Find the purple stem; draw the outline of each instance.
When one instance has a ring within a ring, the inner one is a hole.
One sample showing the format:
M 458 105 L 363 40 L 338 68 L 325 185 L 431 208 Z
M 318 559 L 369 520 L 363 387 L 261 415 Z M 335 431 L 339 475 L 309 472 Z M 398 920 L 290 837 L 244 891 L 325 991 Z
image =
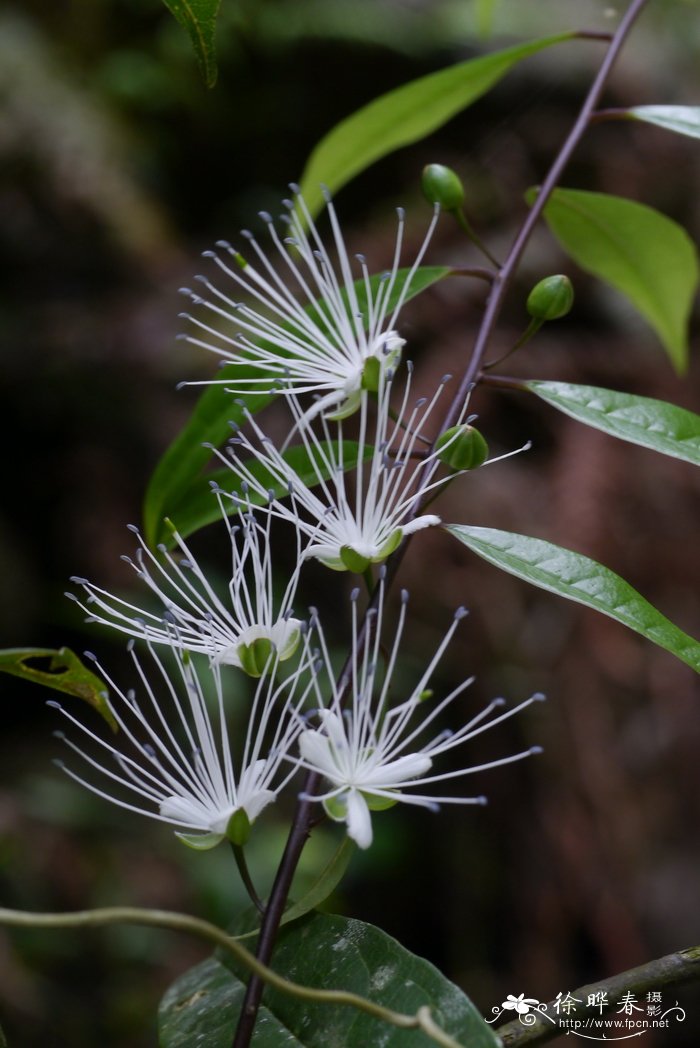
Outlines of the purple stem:
M 441 432 L 455 424 L 469 393 L 479 376 L 483 360 L 506 294 L 525 248 L 548 200 L 585 130 L 606 83 L 613 65 L 635 21 L 648 0 L 633 0 L 611 39 L 602 63 L 574 124 L 553 163 L 527 216 L 514 240 L 504 264 L 495 274 L 471 357 L 456 393 L 446 413 Z M 255 955 L 262 963 L 269 964 L 297 864 L 310 832 L 313 804 L 308 801 L 299 801 L 287 842 L 263 917 Z M 260 978 L 252 976 L 248 985 L 233 1043 L 232 1048 L 249 1048 L 264 987 Z M 408 545 L 409 536 L 388 562 L 387 583 L 394 577 Z M 302 789 L 303 794 L 312 796 L 318 785 L 318 773 L 309 773 Z M 339 695 L 343 694 L 349 683 L 350 657 L 338 682 Z M 378 596 L 377 586 L 370 602 L 370 607 L 375 606 Z M 365 630 L 364 623 L 358 638 L 358 645 L 362 646 Z M 600 35 L 584 33 L 579 37 L 601 39 Z M 418 498 L 412 511 L 415 516 L 421 509 Z M 425 483 L 435 465 L 426 470 Z

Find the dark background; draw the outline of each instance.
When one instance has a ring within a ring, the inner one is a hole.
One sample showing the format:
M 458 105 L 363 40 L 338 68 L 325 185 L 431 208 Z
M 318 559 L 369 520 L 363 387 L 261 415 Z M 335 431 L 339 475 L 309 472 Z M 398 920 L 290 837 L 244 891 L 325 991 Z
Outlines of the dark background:
M 2 645 L 90 648 L 116 668 L 124 656 L 118 637 L 86 627 L 63 592 L 72 573 L 124 591 L 133 581 L 119 557 L 133 546 L 124 525 L 139 521 L 147 477 L 195 403 L 196 390 L 175 391 L 177 381 L 211 375 L 214 362 L 174 337 L 181 330 L 179 286 L 190 283 L 201 251 L 276 206 L 319 138 L 338 120 L 385 90 L 486 48 L 573 27 L 606 28 L 616 24 L 605 3 L 500 3 L 493 41 L 477 39 L 474 3 L 223 2 L 219 85 L 208 93 L 200 84 L 186 36 L 155 0 L 77 0 L 57 6 L 34 0 L 0 10 L 0 305 L 3 504 L 0 520 Z M 476 763 L 541 742 L 542 757 L 465 781 L 490 798 L 488 809 L 447 808 L 438 816 L 398 808 L 375 819 L 376 846 L 355 860 L 331 908 L 378 924 L 447 972 L 487 1014 L 510 993 L 546 999 L 700 940 L 698 885 L 700 785 L 698 687 L 693 671 L 610 621 L 500 574 L 436 531 L 417 538 L 400 574 L 412 593 L 411 657 L 416 672 L 433 651 L 457 604 L 468 604 L 472 616 L 442 664 L 437 688 L 476 673 L 461 707 L 466 716 L 500 693 L 515 702 L 540 689 L 550 698 L 476 744 L 463 759 Z M 520 395 L 481 390 L 472 403 L 494 453 L 534 440 L 534 450 L 455 483 L 438 504 L 443 519 L 523 531 L 578 550 L 617 570 L 687 632 L 700 637 L 699 488 L 693 467 L 606 438 Z M 224 923 L 243 900 L 227 853 L 190 854 L 161 826 L 116 810 L 70 783 L 53 767 L 55 719 L 40 690 L 6 676 L 3 680 L 0 779 L 0 886 L 2 905 L 43 911 L 125 903 L 183 909 Z M 418 247 L 430 213 L 418 190 L 421 167 L 432 160 L 453 165 L 465 179 L 471 219 L 497 255 L 503 255 L 523 215 L 524 189 L 538 182 L 569 127 L 601 54 L 602 44 L 582 42 L 559 46 L 522 65 L 489 95 L 434 136 L 379 163 L 337 196 L 349 244 L 380 270 L 389 260 L 397 203 L 408 208 L 409 251 Z M 0 933 L 0 1019 L 12 1048 L 144 1048 L 155 1043 L 155 1004 L 171 979 L 208 952 L 195 943 L 151 931 L 116 928 L 94 933 Z M 509 373 L 611 386 L 700 409 L 697 358 L 683 378 L 675 375 L 654 335 L 619 297 L 573 269 L 544 230 L 534 238 L 507 303 L 492 352 L 505 351 L 523 329 L 526 292 L 539 277 L 565 269 L 576 282 L 576 308 L 508 364 Z M 651 128 L 615 124 L 591 129 L 567 172 L 564 184 L 630 196 L 665 211 L 698 236 L 699 144 Z M 651 3 L 613 77 L 605 104 L 697 103 L 700 20 L 693 3 Z M 419 298 L 403 312 L 402 327 L 425 390 L 466 359 L 484 302 L 482 285 L 453 281 Z M 448 220 L 443 220 L 428 261 L 474 264 L 480 260 Z M 699 994 L 680 989 L 688 1020 L 654 1045 L 695 1046 L 700 1028 Z M 309 597 L 331 612 L 348 594 L 349 579 L 311 571 Z M 284 839 L 283 813 L 256 842 L 254 864 L 265 880 Z M 336 838 L 325 829 L 304 858 L 307 878 Z

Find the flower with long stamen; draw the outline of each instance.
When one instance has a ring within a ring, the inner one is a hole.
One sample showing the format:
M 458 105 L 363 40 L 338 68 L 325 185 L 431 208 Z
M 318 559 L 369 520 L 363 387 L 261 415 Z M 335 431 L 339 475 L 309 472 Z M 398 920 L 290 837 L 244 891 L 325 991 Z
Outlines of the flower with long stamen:
M 206 661 L 198 673 L 189 652 L 174 651 L 174 666 L 162 660 L 152 645 L 147 645 L 154 667 L 148 672 L 135 651 L 133 638 L 129 643 L 139 689 L 123 691 L 99 665 L 98 669 L 112 692 L 108 704 L 119 730 L 118 742 L 98 735 L 58 702 L 49 702 L 91 741 L 87 750 L 59 731 L 58 736 L 98 774 L 98 783 L 82 776 L 62 762 L 57 762 L 70 777 L 100 796 L 128 810 L 174 825 L 184 842 L 198 849 L 210 848 L 228 836 L 235 844 L 244 844 L 251 825 L 295 773 L 287 760 L 303 722 L 301 714 L 310 686 L 308 665 L 311 655 L 307 639 L 301 664 L 281 683 L 271 673 L 259 680 L 241 740 L 230 736 L 225 713 L 221 665 Z M 213 689 L 215 702 L 209 703 L 206 696 Z
M 309 538 L 302 556 L 314 557 L 335 570 L 365 571 L 369 564 L 382 562 L 396 549 L 403 537 L 423 528 L 441 523 L 438 515 L 413 512 L 417 498 L 446 482 L 445 478 L 422 483 L 423 472 L 437 456 L 425 454 L 426 441 L 422 434 L 450 376 L 445 376 L 433 397 L 410 402 L 410 364 L 409 375 L 395 419 L 389 414 L 394 375 L 390 371 L 380 382 L 376 413 L 366 398 L 361 403 L 355 443 L 357 467 L 353 473 L 346 468 L 343 421 L 338 421 L 332 432 L 327 420 L 321 419 L 321 436 L 304 423 L 303 411 L 294 395 L 287 398 L 308 457 L 311 485 L 293 471 L 280 451 L 266 437 L 251 413 L 246 416 L 254 435 L 252 440 L 240 429 L 229 444 L 229 455 L 213 450 L 237 477 L 239 487 L 264 501 L 269 498 L 269 486 L 260 480 L 260 469 L 277 490 L 289 492 L 289 502 L 272 496 L 269 511 L 295 525 Z
M 223 240 L 217 244 L 219 251 L 204 252 L 248 299 L 239 302 L 202 275 L 197 278 L 204 292 L 181 289 L 199 309 L 194 315 L 182 314 L 198 331 L 183 338 L 220 356 L 223 363 L 254 364 L 256 376 L 217 380 L 241 393 L 252 387 L 259 389 L 261 379 L 283 380 L 278 392 L 313 393 L 319 397 L 307 414 L 329 413 L 342 418 L 356 411 L 365 388 L 376 392 L 379 374 L 397 364 L 405 341 L 396 330 L 398 317 L 437 222 L 437 209 L 415 261 L 407 272 L 399 269 L 404 236 L 405 214 L 398 209 L 398 228 L 391 269 L 377 281 L 371 278 L 363 255 L 355 256 L 359 267 L 353 267 L 330 195 L 326 194 L 327 213 L 331 228 L 334 260 L 325 245 L 297 187 L 293 201 L 285 201 L 285 234 L 281 237 L 269 213 L 262 214 L 278 264 L 274 264 L 250 232 L 243 232 L 254 262 Z M 236 333 L 231 335 L 226 326 L 234 325 Z
M 232 573 L 228 588 L 229 602 L 225 603 L 215 591 L 184 540 L 172 526 L 172 533 L 179 556 L 174 556 L 164 544 L 158 547 L 160 558 L 150 550 L 136 528 L 131 526 L 140 543 L 135 559 L 124 557 L 164 606 L 164 616 L 149 612 L 81 578 L 72 578 L 88 593 L 85 602 L 70 594 L 88 614 L 89 618 L 135 637 L 209 655 L 213 662 L 241 667 L 254 677 L 263 673 L 274 652 L 281 662 L 292 656 L 299 643 L 301 621 L 293 616 L 292 609 L 302 560 L 300 533 L 296 533 L 297 550 L 296 567 L 280 600 L 274 598 L 270 533 L 271 515 L 263 509 L 257 516 L 247 507 L 240 506 L 234 514 L 235 524 L 230 524 L 217 491 L 222 516 L 231 538 Z
M 386 667 L 381 663 L 382 647 L 383 585 L 381 581 L 378 607 L 369 613 L 364 637 L 358 626 L 357 591 L 353 592 L 353 644 L 344 687 L 337 683 L 319 619 L 311 620 L 321 645 L 321 655 L 314 686 L 318 727 L 306 727 L 299 737 L 298 765 L 323 777 L 326 787 L 304 799 L 321 803 L 331 819 L 346 823 L 348 835 L 362 848 L 368 848 L 373 838 L 371 813 L 401 802 L 436 810 L 441 803 L 484 804 L 484 797 L 459 797 L 434 792 L 430 787 L 473 773 L 511 763 L 539 751 L 537 747 L 477 766 L 431 774 L 434 760 L 517 713 L 543 696 L 535 695 L 511 709 L 500 712 L 505 702 L 499 698 L 454 731 L 438 730 L 437 721 L 472 681 L 467 679 L 437 703 L 426 686 L 466 611 L 459 609 L 439 647 L 408 697 L 395 704 L 392 697 L 392 677 L 403 635 L 408 595 L 404 590 L 398 627 L 388 650 Z

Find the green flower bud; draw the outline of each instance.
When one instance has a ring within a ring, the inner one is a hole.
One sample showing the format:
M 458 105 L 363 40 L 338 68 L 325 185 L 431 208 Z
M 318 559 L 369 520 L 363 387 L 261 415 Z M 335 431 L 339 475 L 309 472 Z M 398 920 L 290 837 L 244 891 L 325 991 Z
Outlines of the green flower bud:
M 243 846 L 247 841 L 250 835 L 251 827 L 251 822 L 244 808 L 239 808 L 231 815 L 226 828 L 226 837 L 234 844 L 238 846 Z
M 564 316 L 571 310 L 574 299 L 574 293 L 572 283 L 566 275 L 553 275 L 538 282 L 529 294 L 526 305 L 528 313 L 536 320 L 545 321 L 555 320 Z
M 269 639 L 260 637 L 249 644 L 241 644 L 236 651 L 242 668 L 251 677 L 258 678 L 264 673 L 273 649 L 273 644 Z
M 422 175 L 421 185 L 425 198 L 432 204 L 438 203 L 443 210 L 448 212 L 457 210 L 463 205 L 465 195 L 461 180 L 453 170 L 441 164 L 429 164 L 424 167 Z
M 479 467 L 487 460 L 489 451 L 487 442 L 478 430 L 469 424 L 463 424 L 452 427 L 441 434 L 436 441 L 435 447 L 440 461 L 455 471 L 471 470 Z

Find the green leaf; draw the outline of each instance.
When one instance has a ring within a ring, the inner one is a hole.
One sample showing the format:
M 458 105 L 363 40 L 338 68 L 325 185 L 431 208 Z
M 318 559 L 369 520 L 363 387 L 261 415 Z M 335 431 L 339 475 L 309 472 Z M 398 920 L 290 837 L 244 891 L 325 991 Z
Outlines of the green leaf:
M 234 397 L 221 385 L 212 385 L 200 396 L 190 420 L 166 451 L 155 469 L 146 492 L 144 507 L 144 530 L 148 542 L 153 546 L 159 541 L 168 541 L 163 518 L 176 516 L 174 510 L 193 487 L 202 491 L 206 481 L 203 477 L 204 471 L 211 459 L 211 450 L 203 445 L 207 443 L 216 446 L 222 444 L 231 433 L 230 423 L 240 424 L 244 421 L 245 405 L 252 414 L 263 409 L 273 398 L 273 393 L 249 393 Z M 236 376 L 239 380 L 258 377 L 259 372 L 255 367 L 244 365 L 232 365 L 218 373 L 221 377 Z
M 221 518 L 218 502 L 213 496 L 210 483 L 215 483 L 227 492 L 241 494 L 240 485 L 232 471 L 224 467 L 205 475 L 192 485 L 172 511 L 167 519 L 171 521 L 182 538 Z M 321 478 L 328 479 L 332 473 L 321 463 L 311 459 L 304 445 L 294 445 L 286 450 L 282 456 L 302 482 L 308 486 L 314 486 Z M 287 487 L 256 460 L 248 459 L 245 464 L 247 469 L 264 488 L 266 492 L 272 491 L 277 498 L 287 495 Z M 347 470 L 357 466 L 359 447 L 356 441 L 344 441 L 342 447 L 342 460 Z M 154 537 L 154 544 L 163 543 L 170 548 L 174 545 L 173 530 L 162 521 Z M 322 442 L 322 446 L 332 460 L 337 461 L 340 456 L 340 442 L 331 440 L 330 444 Z M 259 496 L 251 490 L 245 496 L 252 506 L 261 506 L 267 504 L 268 499 Z M 370 458 L 373 450 L 369 444 L 363 447 L 363 460 Z M 231 513 L 235 510 L 234 501 L 230 502 Z
M 700 415 L 669 403 L 649 398 L 591 386 L 545 381 L 529 381 L 523 385 L 548 403 L 581 422 L 621 439 L 685 461 L 700 466 Z
M 0 652 L 0 671 L 31 681 L 84 700 L 96 710 L 107 722 L 113 731 L 117 732 L 117 725 L 108 703 L 108 691 L 106 685 L 84 665 L 76 654 L 66 647 L 58 649 L 32 648 L 20 649 L 5 649 Z
M 210 385 L 200 397 L 190 420 L 163 455 L 151 478 L 144 501 L 144 531 L 148 543 L 153 546 L 161 542 L 171 542 L 171 537 L 164 527 L 164 518 L 169 517 L 177 523 L 184 536 L 217 518 L 218 512 L 215 501 L 209 493 L 208 480 L 217 481 L 223 487 L 229 486 L 220 478 L 231 475 L 225 470 L 207 474 L 205 470 L 211 460 L 211 452 L 204 444 L 220 446 L 231 433 L 229 422 L 243 423 L 245 408 L 253 414 L 263 409 L 277 394 L 271 392 L 271 383 L 255 365 L 231 364 L 217 373 L 217 383 L 222 379 L 229 380 L 233 386 L 250 379 L 260 378 L 259 392 L 232 395 L 223 384 Z M 448 266 L 421 267 L 415 272 L 405 296 L 406 302 L 453 272 Z M 398 300 L 409 274 L 409 268 L 400 269 L 386 309 L 391 310 Z M 367 287 L 360 279 L 355 285 L 360 310 L 365 310 L 367 302 Z M 370 293 L 374 294 L 384 275 L 378 274 L 370 279 Z M 307 312 L 312 313 L 316 307 L 310 306 Z
M 284 977 L 310 987 L 349 990 L 398 1011 L 414 1015 L 421 1006 L 429 1006 L 434 1020 L 459 1042 L 472 1048 L 497 1048 L 499 1042 L 466 995 L 426 961 L 411 954 L 388 935 L 368 924 L 336 916 L 313 914 L 281 932 L 273 959 L 273 969 Z M 385 1048 L 435 1048 L 435 1041 L 422 1032 L 395 1028 L 348 1006 L 313 1003 L 267 988 L 253 1043 L 256 1048 L 333 1048 L 365 1048 L 380 1044 Z M 160 1048 L 185 1048 L 204 1043 L 209 1048 L 230 1048 L 237 1014 L 240 1010 L 247 971 L 227 960 L 227 967 L 212 959 L 183 975 L 166 993 L 159 1011 Z
M 321 905 L 331 894 L 340 882 L 348 866 L 351 857 L 355 850 L 354 842 L 348 837 L 344 835 L 340 844 L 321 873 L 318 879 L 304 896 L 285 911 L 281 923 L 286 924 L 298 919 Z
M 158 1022 L 160 1048 L 190 1048 L 196 1044 L 206 1045 L 206 1048 L 230 1048 L 237 1018 L 241 1008 L 245 991 L 244 985 L 233 977 L 224 966 L 214 959 L 210 959 L 189 970 L 170 987 L 160 1004 Z M 278 1028 L 280 1046 L 298 1046 L 296 1039 L 285 1039 L 282 1030 Z
M 568 33 L 533 41 L 463 62 L 415 80 L 374 100 L 338 124 L 317 145 L 309 158 L 301 180 L 301 190 L 311 213 L 316 214 L 324 204 L 321 185 L 336 191 L 376 161 L 402 147 L 423 139 L 488 91 L 518 62 L 554 44 L 571 39 L 573 34 Z
M 700 643 L 682 631 L 666 618 L 624 580 L 610 570 L 589 558 L 543 540 L 493 529 L 452 524 L 446 529 L 478 555 L 500 568 L 539 587 L 596 610 L 618 621 L 671 653 L 700 673 Z
M 217 78 L 217 68 L 214 42 L 217 17 L 221 0 L 162 0 L 178 21 L 188 32 L 196 54 L 202 75 L 207 87 L 213 87 Z
M 281 918 L 280 926 L 283 926 L 301 918 L 322 904 L 333 892 L 343 877 L 355 848 L 354 843 L 345 834 L 339 846 L 331 857 L 317 880 L 300 900 L 290 905 Z M 238 942 L 258 936 L 259 930 L 259 916 L 256 910 L 253 915 L 255 928 L 242 934 L 236 934 L 237 927 L 230 929 Z M 219 947 L 214 955 L 225 963 L 229 955 Z
M 632 107 L 627 112 L 630 118 L 655 125 L 670 131 L 690 137 L 700 138 L 700 107 L 666 105 L 653 105 L 647 106 Z
M 683 228 L 654 209 L 630 200 L 605 194 L 569 189 L 556 189 L 543 212 L 551 231 L 564 249 L 581 268 L 611 285 L 623 294 L 647 320 L 659 336 L 677 370 L 681 373 L 687 367 L 688 344 L 688 320 L 699 277 L 697 253 L 693 243 Z M 531 204 L 538 191 L 529 190 L 526 198 Z

